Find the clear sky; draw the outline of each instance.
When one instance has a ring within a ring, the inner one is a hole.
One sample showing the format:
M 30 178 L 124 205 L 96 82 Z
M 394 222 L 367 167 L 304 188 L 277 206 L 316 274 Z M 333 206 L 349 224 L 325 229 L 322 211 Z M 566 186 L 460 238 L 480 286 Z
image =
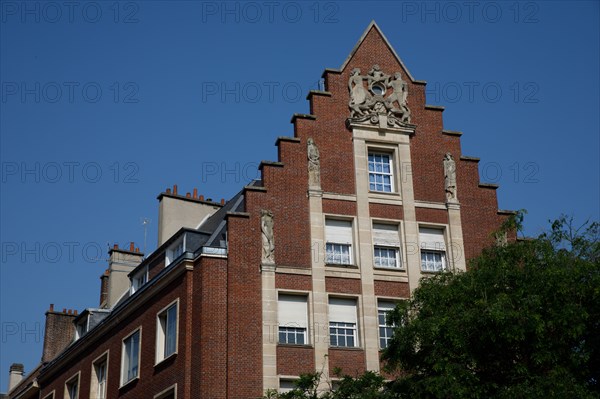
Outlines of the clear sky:
M 22 361 L 27 372 L 37 365 L 41 355 L 44 313 L 49 307 L 82 309 L 99 305 L 99 276 L 106 267 L 106 249 L 115 242 L 125 247 L 130 240 L 144 249 L 142 218 L 149 218 L 147 251 L 156 249 L 157 194 L 176 183 L 183 194 L 197 187 L 202 195 L 218 200 L 231 197 L 255 175 L 260 160 L 276 160 L 275 137 L 293 134 L 290 118 L 293 113 L 308 113 L 307 91 L 317 88 L 324 68 L 339 68 L 371 20 L 375 19 L 415 79 L 427 81 L 427 103 L 445 106 L 444 128 L 462 131 L 463 154 L 480 158 L 481 181 L 499 184 L 499 209 L 528 209 L 524 232 L 535 236 L 562 212 L 574 216 L 577 222 L 599 218 L 599 3 L 595 1 L 486 2 L 356 1 L 239 2 L 187 1 L 99 1 L 47 2 L 0 1 L 1 96 L 0 133 L 1 176 L 0 391 L 6 391 L 9 364 Z

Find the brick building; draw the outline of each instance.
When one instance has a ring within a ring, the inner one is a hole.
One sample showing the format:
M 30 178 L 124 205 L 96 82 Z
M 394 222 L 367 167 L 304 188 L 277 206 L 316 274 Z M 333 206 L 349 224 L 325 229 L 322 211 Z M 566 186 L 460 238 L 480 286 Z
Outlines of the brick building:
M 377 26 L 372 22 L 339 70 L 326 69 L 323 75 L 326 90 L 309 92 L 310 114 L 293 115 L 294 136 L 277 138 L 278 162 L 261 162 L 261 178 L 251 182 L 228 202 L 216 203 L 194 193 L 179 194 L 176 186 L 159 195 L 159 249 L 145 257 L 133 246 L 109 250 L 109 267 L 101 277 L 100 301 L 97 309 L 56 311 L 52 305 L 47 313 L 42 363 L 25 377 L 22 365 L 12 365 L 9 398 L 71 399 L 104 398 L 259 398 L 269 388 L 286 390 L 301 373 L 340 367 L 349 374 L 380 369 L 379 350 L 386 345 L 391 330 L 384 324 L 385 312 L 398 301 L 409 297 L 421 278 L 444 269 L 465 270 L 468 261 L 493 242 L 492 234 L 512 212 L 497 210 L 496 186 L 479 182 L 477 159 L 461 154 L 460 132 L 443 129 L 442 107 L 425 104 L 425 82 L 413 78 Z

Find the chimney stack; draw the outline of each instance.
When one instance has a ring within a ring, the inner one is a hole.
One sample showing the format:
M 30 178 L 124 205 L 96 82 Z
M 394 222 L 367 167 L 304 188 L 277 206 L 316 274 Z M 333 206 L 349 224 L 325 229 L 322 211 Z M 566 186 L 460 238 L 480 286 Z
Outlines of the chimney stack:
M 172 190 L 168 188 L 158 196 L 159 204 L 158 231 L 158 246 L 162 245 L 183 227 L 190 228 L 195 228 L 224 205 L 225 201 L 220 204 L 214 203 L 205 203 L 212 200 L 205 200 L 203 195 L 198 194 L 198 188 L 193 188 L 192 192 L 186 192 L 185 195 L 178 195 L 178 185 L 173 185 Z
M 59 354 L 73 341 L 75 330 L 73 323 L 77 313 L 70 309 L 69 310 L 65 309 L 61 312 L 54 311 L 54 305 L 50 304 L 50 308 L 46 313 L 46 318 L 44 338 L 42 360 L 42 362 L 48 362 L 54 359 Z
M 107 268 L 101 276 L 100 275 L 101 284 L 100 303 L 100 307 L 103 309 L 108 297 L 108 282 L 110 274 L 109 270 Z
M 116 303 L 130 287 L 130 283 L 128 274 L 143 261 L 144 255 L 136 250 L 134 242 L 130 242 L 128 250 L 119 248 L 116 244 L 109 252 L 109 267 L 101 277 L 101 308 L 112 308 Z
M 9 371 L 9 375 L 8 390 L 9 392 L 21 382 L 23 378 L 24 374 L 24 365 L 22 364 L 14 363 L 10 366 Z

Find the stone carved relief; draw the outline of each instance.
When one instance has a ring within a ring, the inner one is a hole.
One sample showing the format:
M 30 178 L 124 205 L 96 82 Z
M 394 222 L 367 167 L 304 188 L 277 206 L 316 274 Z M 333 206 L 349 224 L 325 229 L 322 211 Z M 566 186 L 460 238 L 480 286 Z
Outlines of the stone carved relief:
M 262 264 L 275 264 L 274 253 L 275 246 L 274 243 L 274 218 L 272 212 L 265 210 L 261 210 L 261 221 L 262 243 Z
M 446 197 L 448 201 L 457 201 L 456 172 L 456 165 L 453 157 L 450 153 L 446 153 L 444 157 L 443 163 L 444 169 L 445 187 Z
M 308 163 L 309 187 L 320 187 L 320 158 L 319 151 L 313 139 L 309 138 L 307 141 Z
M 379 124 L 380 119 L 385 118 L 389 127 L 401 127 L 410 123 L 410 111 L 407 105 L 408 89 L 407 83 L 402 78 L 398 71 L 392 76 L 384 73 L 378 65 L 374 65 L 366 76 L 361 75 L 361 69 L 355 68 L 351 73 L 348 85 L 350 93 L 349 106 L 351 113 L 348 123 L 356 123 Z M 364 84 L 365 79 L 367 83 L 367 89 Z

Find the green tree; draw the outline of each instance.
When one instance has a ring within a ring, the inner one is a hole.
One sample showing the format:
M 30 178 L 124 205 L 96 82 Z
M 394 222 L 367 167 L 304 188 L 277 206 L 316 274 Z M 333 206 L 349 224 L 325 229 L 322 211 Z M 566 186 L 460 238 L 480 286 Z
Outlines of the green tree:
M 370 372 L 358 377 L 342 376 L 334 391 L 332 384 L 323 392 L 318 390 L 321 373 L 303 375 L 292 392 L 281 394 L 272 391 L 266 396 L 271 399 L 316 399 L 469 398 L 600 398 L 600 226 L 596 221 L 574 228 L 572 219 L 562 217 L 551 224 L 551 229 L 536 239 L 522 240 L 505 245 L 503 239 L 472 262 L 468 271 L 463 273 L 444 273 L 423 279 L 410 300 L 400 303 L 391 315 L 390 320 L 395 326 L 393 337 L 383 356 L 389 370 L 401 376 L 388 384 L 380 374 Z M 501 237 L 505 230 L 520 230 L 522 218 L 522 212 L 505 224 L 495 237 Z
M 472 263 L 467 273 L 445 273 L 423 280 L 411 299 L 397 307 L 390 318 L 396 326 L 393 338 L 384 355 L 390 369 L 401 369 L 404 375 L 392 383 L 391 389 L 402 397 L 437 398 L 532 398 L 540 397 L 573 398 L 600 397 L 600 251 L 598 223 L 587 223 L 578 229 L 574 228 L 570 219 L 563 217 L 553 223 L 550 231 L 533 240 L 523 240 L 507 245 L 490 248 Z

